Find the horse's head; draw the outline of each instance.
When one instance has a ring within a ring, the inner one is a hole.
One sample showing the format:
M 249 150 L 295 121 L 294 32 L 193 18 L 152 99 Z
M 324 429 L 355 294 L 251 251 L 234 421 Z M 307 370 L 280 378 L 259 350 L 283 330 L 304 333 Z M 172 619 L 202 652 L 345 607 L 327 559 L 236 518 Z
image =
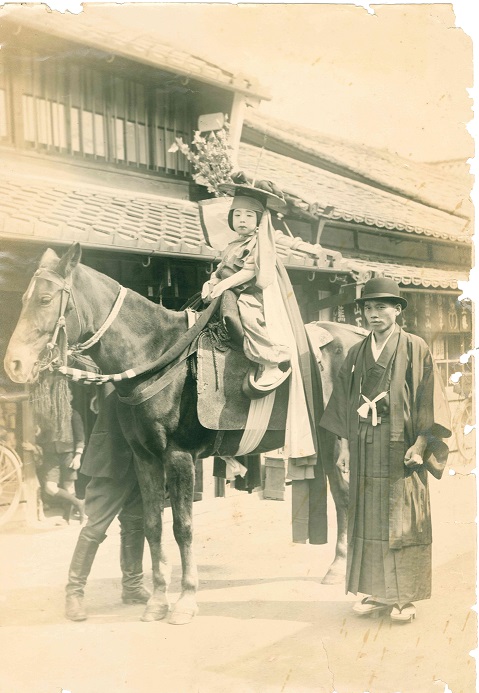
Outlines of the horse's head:
M 311 322 L 306 326 L 314 351 L 317 360 L 320 365 L 324 403 L 326 404 L 330 397 L 334 385 L 334 381 L 345 358 L 350 348 L 368 335 L 368 331 L 362 328 L 350 325 L 325 321 Z
M 5 371 L 15 383 L 31 383 L 37 379 L 42 354 L 48 349 L 52 350 L 56 335 L 58 322 L 63 316 L 67 318 L 73 307 L 70 291 L 72 280 L 72 273 L 80 261 L 81 249 L 79 243 L 74 243 L 61 258 L 50 248 L 43 254 L 38 267 L 22 299 L 23 307 L 16 327 L 10 339 L 4 362 Z

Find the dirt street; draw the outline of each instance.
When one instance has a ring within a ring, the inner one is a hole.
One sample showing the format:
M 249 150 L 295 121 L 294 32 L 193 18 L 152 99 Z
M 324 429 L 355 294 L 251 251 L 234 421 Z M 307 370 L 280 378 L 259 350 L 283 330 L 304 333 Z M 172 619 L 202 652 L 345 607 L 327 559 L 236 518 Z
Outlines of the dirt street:
M 119 532 L 116 523 L 100 549 L 87 588 L 88 621 L 72 624 L 63 617 L 64 585 L 68 566 L 78 533 L 78 522 L 68 527 L 28 529 L 13 525 L 0 534 L 0 663 L 0 693 L 147 693 L 300 693 L 304 691 L 323 693 L 441 693 L 449 688 L 454 693 L 475 692 L 475 661 L 468 653 L 476 647 L 476 617 L 471 608 L 475 601 L 475 476 L 455 474 L 438 482 L 431 478 L 433 526 L 433 599 L 417 603 L 418 618 L 411 625 L 392 624 L 388 617 L 373 620 L 359 618 L 350 611 L 354 595 L 345 596 L 343 585 L 325 586 L 320 583 L 333 556 L 335 531 L 334 508 L 330 501 L 331 543 L 322 547 L 293 544 L 290 539 L 290 502 L 260 500 L 257 494 L 233 493 L 226 498 L 195 503 L 196 554 L 200 573 L 199 614 L 190 626 L 172 626 L 165 622 L 140 623 L 141 606 L 123 606 L 120 599 Z M 167 515 L 167 537 L 173 563 L 172 600 L 179 596 L 179 556 L 171 536 L 171 520 Z

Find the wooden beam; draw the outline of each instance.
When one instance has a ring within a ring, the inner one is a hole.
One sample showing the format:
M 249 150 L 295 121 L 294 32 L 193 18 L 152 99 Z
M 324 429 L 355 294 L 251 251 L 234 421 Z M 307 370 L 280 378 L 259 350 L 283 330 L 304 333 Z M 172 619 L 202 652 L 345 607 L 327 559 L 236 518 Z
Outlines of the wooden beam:
M 316 306 L 317 310 L 321 310 L 354 303 L 356 299 L 356 284 L 352 284 L 345 287 L 339 293 L 319 300 Z
M 246 108 L 246 99 L 245 95 L 237 92 L 235 92 L 231 110 L 229 136 L 229 143 L 232 149 L 231 154 L 234 168 L 238 169 L 238 153 L 242 132 L 243 124 Z

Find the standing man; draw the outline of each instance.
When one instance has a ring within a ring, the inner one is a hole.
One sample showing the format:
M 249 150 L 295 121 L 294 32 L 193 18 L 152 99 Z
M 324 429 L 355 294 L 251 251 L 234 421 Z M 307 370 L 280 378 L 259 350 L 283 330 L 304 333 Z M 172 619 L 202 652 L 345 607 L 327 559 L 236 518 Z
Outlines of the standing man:
M 353 606 L 355 613 L 365 616 L 389 611 L 392 621 L 409 622 L 417 616 L 414 601 L 431 598 L 431 546 L 432 540 L 428 478 L 428 472 L 440 479 L 447 460 L 448 449 L 442 439 L 451 436 L 450 415 L 444 388 L 428 347 L 421 338 L 403 331 L 395 322 L 408 302 L 400 296 L 399 287 L 393 280 L 377 277 L 366 282 L 358 302 L 372 331 L 363 341 L 351 348 L 341 369 L 330 400 L 321 420 L 321 426 L 339 436 L 341 451 L 337 463 L 344 474 L 350 474 L 346 592 L 366 594 L 364 598 Z
M 121 431 L 116 410 L 117 396 L 112 390 L 99 408 L 99 414 L 89 441 L 82 464 L 82 473 L 91 477 L 85 492 L 85 511 L 88 519 L 79 536 L 70 565 L 66 590 L 66 603 L 65 614 L 68 619 L 81 622 L 88 617 L 83 604 L 85 586 L 99 546 L 106 537 L 106 532 L 117 515 L 121 528 L 120 566 L 122 573 L 122 599 L 125 604 L 146 603 L 151 595 L 143 586 L 143 555 L 145 542 L 142 499 L 134 467 L 133 454 Z

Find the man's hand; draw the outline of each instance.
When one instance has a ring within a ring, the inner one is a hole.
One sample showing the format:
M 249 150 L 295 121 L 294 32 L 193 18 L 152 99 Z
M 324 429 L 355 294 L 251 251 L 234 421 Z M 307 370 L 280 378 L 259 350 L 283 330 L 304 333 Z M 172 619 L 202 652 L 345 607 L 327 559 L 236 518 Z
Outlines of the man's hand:
M 423 464 L 423 457 L 427 444 L 427 436 L 418 436 L 416 442 L 406 451 L 404 461 L 405 466 L 411 469 L 416 469 L 420 468 Z
M 81 459 L 82 453 L 78 453 L 74 455 L 70 464 L 69 467 L 75 471 L 76 471 L 80 468 L 81 464 Z
M 349 476 L 350 460 L 350 456 L 348 440 L 341 438 L 339 444 L 340 449 L 336 463 L 336 465 L 340 470 L 343 476 Z
M 415 446 L 413 444 L 407 451 L 405 455 L 404 462 L 405 466 L 411 469 L 416 469 L 420 468 L 423 464 L 423 460 L 422 455 L 419 454 Z

